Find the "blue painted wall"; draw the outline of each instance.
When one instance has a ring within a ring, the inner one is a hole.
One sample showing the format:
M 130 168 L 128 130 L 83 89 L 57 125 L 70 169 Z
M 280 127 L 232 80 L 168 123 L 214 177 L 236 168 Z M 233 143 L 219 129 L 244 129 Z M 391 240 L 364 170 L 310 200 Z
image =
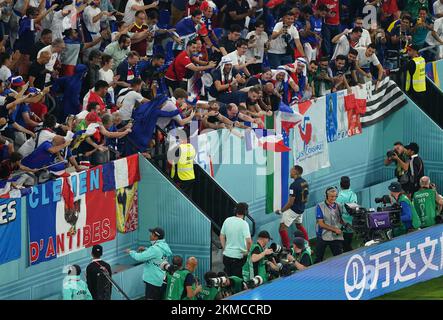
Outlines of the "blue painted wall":
M 123 251 L 128 248 L 136 248 L 140 245 L 146 245 L 148 240 L 148 228 L 159 225 L 166 229 L 166 238 L 174 254 L 180 254 L 186 258 L 190 255 L 195 255 L 199 260 L 197 275 L 202 279 L 210 264 L 210 223 L 197 208 L 178 192 L 173 185 L 156 171 L 148 161 L 141 157 L 140 166 L 142 180 L 139 183 L 139 230 L 125 234 L 117 233 L 116 239 L 102 244 L 104 248 L 104 254 L 103 259 L 110 263 L 114 270 L 121 270 L 112 277 L 132 299 L 144 296 L 144 285 L 142 281 L 143 264 L 138 264 Z M 28 235 L 26 205 L 25 198 L 22 198 L 22 252 L 21 259 L 0 265 L 0 300 L 13 299 L 27 300 L 46 299 L 60 299 L 62 290 L 63 270 L 67 265 L 78 264 L 84 271 L 90 260 L 90 250 L 86 249 L 66 256 L 32 266 L 28 265 Z M 120 295 L 114 290 L 112 299 L 123 299 Z
M 425 167 L 425 173 L 435 182 L 443 188 L 443 132 L 435 123 L 412 102 L 408 99 L 408 104 L 392 115 L 380 122 L 363 130 L 362 134 L 331 143 L 329 149 L 331 166 L 304 177 L 310 184 L 310 196 L 308 206 L 304 216 L 304 224 L 311 238 L 315 236 L 315 204 L 324 199 L 324 190 L 329 186 L 339 186 L 340 177 L 347 174 L 351 179 L 351 188 L 357 192 L 360 204 L 369 207 L 375 206 L 373 199 L 384 194 L 388 193 L 387 189 L 374 186 L 394 178 L 394 166 L 386 167 L 382 163 L 388 149 L 392 148 L 394 141 L 400 141 L 407 143 L 414 141 L 420 145 L 420 156 L 424 159 Z M 257 223 L 258 231 L 266 229 L 279 240 L 278 232 L 279 218 L 274 214 L 265 214 L 265 177 L 255 174 L 261 166 L 257 164 L 246 164 L 243 158 L 241 163 L 223 163 L 214 165 L 216 180 L 238 201 L 247 201 L 250 205 L 250 210 Z M 218 145 L 218 150 L 215 154 L 216 159 L 222 154 L 241 155 L 247 154 L 244 141 L 226 131 L 218 134 L 225 143 Z M 236 148 L 234 152 L 229 149 L 233 146 L 241 144 L 240 148 Z M 259 154 L 258 161 L 262 159 Z

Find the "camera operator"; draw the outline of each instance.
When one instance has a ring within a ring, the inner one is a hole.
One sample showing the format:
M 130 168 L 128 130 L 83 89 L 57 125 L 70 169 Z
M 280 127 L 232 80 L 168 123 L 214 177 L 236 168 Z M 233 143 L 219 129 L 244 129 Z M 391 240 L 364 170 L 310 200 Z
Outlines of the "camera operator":
M 263 282 L 267 282 L 268 278 L 266 267 L 267 264 L 274 270 L 278 271 L 278 268 L 275 263 L 266 258 L 274 252 L 271 248 L 266 248 L 270 240 L 272 240 L 268 231 L 261 231 L 258 235 L 257 243 L 251 246 L 246 262 L 243 266 L 242 270 L 243 278 L 245 282 L 252 280 L 256 275 L 260 276 L 263 280 Z
M 131 257 L 137 261 L 145 262 L 143 276 L 143 280 L 145 283 L 145 296 L 146 300 L 161 300 L 162 294 L 162 286 L 165 275 L 165 271 L 160 268 L 161 263 L 169 256 L 173 254 L 172 253 L 164 238 L 165 234 L 164 230 L 158 227 L 153 229 L 149 229 L 151 246 L 147 248 L 141 247 L 136 251 L 128 249 L 124 251 L 130 254 Z
M 344 206 L 345 203 L 357 203 L 357 194 L 350 189 L 350 178 L 347 176 L 342 176 L 340 182 L 340 187 L 341 189 L 336 200 L 336 202 L 340 205 L 342 213 L 342 218 L 344 222 L 348 225 L 352 226 L 352 222 L 353 218 L 347 211 L 347 210 Z M 353 230 L 349 227 L 343 227 L 342 231 L 343 231 L 344 242 L 343 243 L 343 251 L 348 252 L 353 250 L 352 246 Z
M 198 262 L 195 257 L 189 257 L 187 260 L 185 269 L 181 269 L 181 261 L 180 260 L 180 265 L 177 265 L 180 269 L 176 271 L 171 275 L 168 275 L 168 280 L 166 300 L 197 300 L 197 296 L 202 290 L 202 286 L 198 284 L 197 280 L 193 274 L 197 268 Z
M 336 202 L 337 195 L 338 193 L 336 187 L 328 187 L 325 192 L 325 200 L 317 205 L 316 212 L 317 226 L 316 224 L 317 233 L 316 256 L 315 263 L 322 262 L 326 247 L 329 246 L 334 256 L 342 254 L 343 250 L 343 240 L 344 240 L 341 228 L 344 223 L 341 216 L 341 211 L 340 207 Z
M 395 171 L 395 175 L 398 180 L 402 185 L 402 189 L 406 191 L 408 187 L 407 175 L 406 174 L 408 167 L 409 156 L 408 156 L 403 144 L 399 141 L 394 143 L 394 148 L 387 151 L 387 157 L 384 161 L 385 166 L 389 165 L 394 162 L 396 166 Z
M 399 182 L 392 182 L 388 188 L 392 197 L 395 199 L 396 203 L 401 206 L 401 226 L 393 230 L 394 236 L 398 236 L 412 231 L 420 226 L 420 221 L 414 206 L 407 196 L 405 194 Z
M 216 278 L 218 274 L 212 271 L 210 271 L 205 273 L 204 277 L 206 285 L 207 286 L 203 287 L 201 292 L 200 293 L 198 298 L 201 300 L 218 300 L 220 291 L 220 288 L 216 286 L 213 286 L 211 279 Z
M 312 265 L 313 263 L 311 253 L 309 252 L 305 246 L 305 239 L 301 237 L 296 237 L 293 241 L 293 246 L 291 250 L 292 254 L 287 256 L 289 257 L 288 258 L 289 262 L 293 262 L 297 270 L 303 270 Z
M 431 226 L 435 224 L 437 215 L 443 205 L 443 197 L 437 193 L 435 185 L 430 183 L 430 178 L 427 176 L 423 176 L 420 180 L 420 189 L 414 193 L 413 198 L 413 203 L 416 210 L 419 216 L 421 224 L 420 227 L 422 228 Z

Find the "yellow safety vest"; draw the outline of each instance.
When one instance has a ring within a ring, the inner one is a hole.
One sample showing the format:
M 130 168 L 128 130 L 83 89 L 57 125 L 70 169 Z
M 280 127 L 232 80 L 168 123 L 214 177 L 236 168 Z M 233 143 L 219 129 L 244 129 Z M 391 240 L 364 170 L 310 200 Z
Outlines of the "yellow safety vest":
M 426 91 L 426 79 L 425 64 L 426 66 L 425 59 L 420 56 L 412 59 L 415 63 L 416 64 L 416 68 L 414 73 L 412 76 L 412 89 L 416 92 L 422 92 Z M 409 71 L 408 70 L 406 77 L 406 91 L 410 91 L 411 76 Z
M 194 168 L 193 168 L 196 152 L 192 144 L 182 144 L 179 146 L 180 154 L 177 164 L 172 166 L 171 177 L 174 178 L 175 176 L 175 168 L 177 165 L 177 172 L 179 180 L 186 181 L 195 179 Z

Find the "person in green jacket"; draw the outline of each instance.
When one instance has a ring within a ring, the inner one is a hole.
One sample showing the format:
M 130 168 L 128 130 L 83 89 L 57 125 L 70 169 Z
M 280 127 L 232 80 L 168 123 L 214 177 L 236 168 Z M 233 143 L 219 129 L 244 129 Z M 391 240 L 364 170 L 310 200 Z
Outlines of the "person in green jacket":
M 435 184 L 434 186 L 430 183 L 430 179 L 428 176 L 424 176 L 419 180 L 420 188 L 418 191 L 414 193 L 413 198 L 413 203 L 417 212 L 419 216 L 421 225 L 419 226 L 422 228 L 431 226 L 436 224 L 436 217 L 438 214 L 438 207 L 441 207 L 443 204 L 443 199 L 441 195 L 439 195 L 435 189 Z
M 230 276 L 228 277 L 227 273 L 223 272 L 218 272 L 217 277 L 221 278 L 225 278 L 225 282 L 222 283 L 220 290 L 220 298 L 223 299 L 238 293 L 248 288 L 246 284 L 243 280 L 242 278 L 235 276 Z
M 348 252 L 353 250 L 352 245 L 353 231 L 348 225 L 352 226 L 352 222 L 353 218 L 347 211 L 344 205 L 346 203 L 357 203 L 357 197 L 356 193 L 351 190 L 350 185 L 350 178 L 347 176 L 342 176 L 340 182 L 340 187 L 341 189 L 335 202 L 340 205 L 340 210 L 341 208 L 343 222 L 345 222 L 345 225 L 342 230 L 344 239 L 343 244 L 343 251 Z
M 175 271 L 172 275 L 168 275 L 168 282 L 167 287 L 166 300 L 197 300 L 197 296 L 202 290 L 202 286 L 198 284 L 197 280 L 193 274 L 197 268 L 198 262 L 195 257 L 188 257 L 186 264 L 185 269 L 180 268 L 179 270 Z
M 162 300 L 162 287 L 165 276 L 165 271 L 160 266 L 172 253 L 169 246 L 164 239 L 165 233 L 163 229 L 157 227 L 153 229 L 149 229 L 151 246 L 147 248 L 141 247 L 136 251 L 130 249 L 126 249 L 125 252 L 129 254 L 134 260 L 141 262 L 145 262 L 143 276 L 143 280 L 145 283 L 145 296 L 146 300 Z
M 76 265 L 69 266 L 67 277 L 63 280 L 63 300 L 92 300 L 92 296 L 85 281 L 80 278 L 81 270 L 80 266 Z
M 399 182 L 392 182 L 388 188 L 391 195 L 401 207 L 401 226 L 393 230 L 394 236 L 398 236 L 415 230 L 420 227 L 420 220 L 414 206 L 413 205 L 409 198 L 405 195 Z
M 310 251 L 307 250 L 305 246 L 305 239 L 302 237 L 296 237 L 293 241 L 293 245 L 290 256 L 289 254 L 288 257 L 288 261 L 294 263 L 295 267 L 299 270 L 303 270 L 312 265 L 313 264 L 312 257 Z
M 274 269 L 278 270 L 277 266 L 266 258 L 274 252 L 271 248 L 266 248 L 270 240 L 272 240 L 268 231 L 262 230 L 258 235 L 257 242 L 251 246 L 247 259 L 242 269 L 243 280 L 247 282 L 253 279 L 254 277 L 259 276 L 263 279 L 263 283 L 264 282 L 268 281 L 268 274 L 266 269 L 266 265 L 269 264 Z
M 213 286 L 211 279 L 216 278 L 217 274 L 212 271 L 210 271 L 205 273 L 204 277 L 206 285 L 207 286 L 203 287 L 198 297 L 199 300 L 219 300 L 220 296 L 219 297 L 220 292 L 220 288 L 215 286 Z

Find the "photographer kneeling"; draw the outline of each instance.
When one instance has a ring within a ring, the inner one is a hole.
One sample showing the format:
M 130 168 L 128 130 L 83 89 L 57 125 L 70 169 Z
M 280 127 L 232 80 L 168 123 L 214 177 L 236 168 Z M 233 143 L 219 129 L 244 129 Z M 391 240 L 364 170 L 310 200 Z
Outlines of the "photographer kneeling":
M 213 280 L 211 279 L 217 278 L 217 273 L 213 272 L 214 271 L 210 271 L 205 273 L 204 277 L 206 284 L 206 286 L 202 288 L 202 290 L 199 295 L 199 300 L 219 300 L 220 298 L 219 294 L 220 292 L 220 288 L 216 286 L 213 285 Z
M 246 262 L 243 266 L 242 270 L 243 280 L 246 282 L 253 280 L 255 276 L 260 276 L 264 282 L 268 281 L 268 276 L 266 268 L 267 263 L 272 269 L 278 271 L 279 269 L 276 264 L 267 259 L 267 256 L 271 255 L 274 251 L 270 248 L 266 248 L 266 247 L 271 239 L 269 232 L 265 231 L 261 231 L 258 235 L 257 243 L 252 245 L 248 255 Z
M 293 262 L 297 270 L 303 270 L 312 265 L 313 263 L 310 251 L 305 247 L 305 239 L 300 237 L 297 237 L 293 240 L 292 255 L 288 255 L 288 260 L 289 262 Z
M 198 284 L 197 280 L 193 274 L 197 268 L 198 262 L 195 257 L 189 257 L 187 260 L 185 269 L 181 269 L 182 261 L 177 261 L 177 257 L 173 264 L 180 268 L 171 275 L 168 275 L 168 282 L 167 289 L 166 300 L 197 300 L 197 296 L 202 290 L 202 286 Z
M 405 194 L 400 183 L 398 182 L 392 182 L 388 188 L 391 195 L 395 200 L 401 207 L 401 226 L 393 230 L 394 236 L 398 236 L 412 231 L 420 227 L 420 220 L 414 206 L 410 200 Z

